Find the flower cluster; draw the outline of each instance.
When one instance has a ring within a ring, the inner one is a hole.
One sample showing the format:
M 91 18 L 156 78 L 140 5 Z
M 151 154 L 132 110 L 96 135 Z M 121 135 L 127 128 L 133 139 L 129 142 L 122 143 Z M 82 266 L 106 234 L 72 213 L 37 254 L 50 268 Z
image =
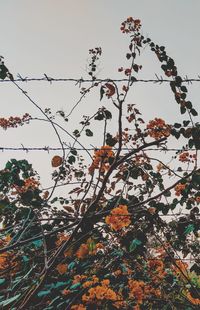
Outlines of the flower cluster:
M 97 253 L 98 249 L 102 249 L 103 247 L 104 246 L 100 243 L 97 243 L 97 244 L 90 238 L 89 238 L 86 243 L 81 244 L 81 246 L 79 248 L 76 253 L 77 258 L 82 259 L 84 258 L 88 255 L 95 255 Z
M 0 272 L 1 274 L 5 272 L 6 270 L 10 270 L 11 272 L 11 274 L 15 274 L 16 272 L 19 268 L 19 263 L 16 258 L 13 252 L 9 251 L 0 254 Z M 8 245 L 12 239 L 10 235 L 8 235 L 4 238 L 1 238 L 0 241 L 0 247 L 2 247 L 2 248 Z
M 112 290 L 109 286 L 110 282 L 108 279 L 104 279 L 106 280 L 101 281 L 100 285 L 95 286 L 90 288 L 87 293 L 82 296 L 82 301 L 84 302 L 95 303 L 99 301 L 105 300 L 116 301 L 120 299 L 120 298 L 116 292 Z
M 136 300 L 137 304 L 138 307 L 134 309 L 140 309 L 139 306 L 143 301 L 146 297 L 153 295 L 152 294 L 159 298 L 160 296 L 161 298 L 161 293 L 159 289 L 152 288 L 150 285 L 148 285 L 142 281 L 138 280 L 130 279 L 128 282 L 128 286 L 130 291 L 129 294 L 129 298 L 132 298 Z
M 162 260 L 154 259 L 156 260 L 152 259 L 148 261 L 148 265 L 149 273 L 151 276 L 153 282 L 156 283 L 160 283 L 166 275 L 166 273 L 164 265 Z
M 188 153 L 190 152 L 184 152 L 180 154 L 179 157 L 179 161 L 184 162 L 189 162 L 195 160 L 196 160 L 196 154 L 191 155 L 191 154 Z
M 180 183 L 176 185 L 175 188 L 175 194 L 176 196 L 180 196 L 181 195 L 183 190 L 185 190 L 186 186 L 186 184 L 185 184 Z
M 138 19 L 133 19 L 132 17 L 128 17 L 126 21 L 122 22 L 120 30 L 123 32 L 121 33 L 127 33 L 127 34 L 132 32 L 139 31 L 139 30 L 141 27 L 141 21 Z
M 97 150 L 94 152 L 93 161 L 90 167 L 89 168 L 89 172 L 90 174 L 94 172 L 95 169 L 101 169 L 99 170 L 103 173 L 107 170 L 108 170 L 110 166 L 110 164 L 109 160 L 114 158 L 114 152 L 112 151 L 112 147 L 107 145 L 103 145 L 100 150 Z
M 0 127 L 2 127 L 5 131 L 8 128 L 16 128 L 17 126 L 21 126 L 26 122 L 28 122 L 31 118 L 31 116 L 27 113 L 23 115 L 22 118 L 18 117 L 12 117 L 12 116 L 7 119 L 5 118 L 0 118 Z
M 184 275 L 187 276 L 188 276 L 188 264 L 180 260 L 176 260 L 176 266 L 173 266 L 173 268 L 174 274 L 180 278 L 183 278 L 184 280 Z
M 131 279 L 128 282 L 128 286 L 130 290 L 129 295 L 130 298 L 133 298 L 137 300 L 137 303 L 141 304 L 145 296 L 144 295 L 144 291 L 145 283 L 143 281 L 139 281 Z
M 147 125 L 148 135 L 153 138 L 157 140 L 163 137 L 168 137 L 170 134 L 171 133 L 171 129 L 170 125 L 166 124 L 164 120 L 160 118 L 155 118 L 155 119 L 150 121 Z
M 105 221 L 113 230 L 117 231 L 125 227 L 129 226 L 131 222 L 130 218 L 130 214 L 129 213 L 126 205 L 119 205 L 119 206 L 115 208 L 111 211 L 110 215 L 106 217 Z
M 38 180 L 36 180 L 32 177 L 30 177 L 24 180 L 24 184 L 23 186 L 19 186 L 15 184 L 13 186 L 15 190 L 15 191 L 12 192 L 12 196 L 13 195 L 24 193 L 28 191 L 29 190 L 34 190 L 38 188 L 40 184 Z

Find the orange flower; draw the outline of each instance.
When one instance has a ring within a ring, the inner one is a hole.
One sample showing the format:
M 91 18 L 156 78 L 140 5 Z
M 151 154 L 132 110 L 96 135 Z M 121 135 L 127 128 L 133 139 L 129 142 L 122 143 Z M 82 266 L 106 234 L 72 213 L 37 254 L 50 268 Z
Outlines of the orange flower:
M 107 286 L 96 285 L 98 286 L 94 287 L 93 287 L 88 290 L 88 293 L 83 295 L 82 297 L 82 301 L 85 302 L 91 302 L 97 300 L 110 300 L 114 301 L 117 300 L 117 294 L 111 289 Z
M 154 283 L 159 284 L 161 283 L 166 275 L 165 267 L 163 263 L 163 261 L 156 259 L 150 259 L 148 262 L 148 273 Z M 159 292 L 153 291 L 153 288 L 148 288 L 150 289 L 150 293 L 153 293 L 155 295 Z
M 58 264 L 56 268 L 59 273 L 60 275 L 61 273 L 61 275 L 66 273 L 67 269 L 67 264 L 59 264 L 59 266 Z
M 132 32 L 139 31 L 139 30 L 141 27 L 141 21 L 139 19 L 135 19 L 135 21 L 132 17 L 128 17 L 126 21 L 122 22 L 120 29 L 122 32 L 123 33 L 127 33 L 127 34 Z
M 126 205 L 119 205 L 119 206 L 115 208 L 112 210 L 110 215 L 106 217 L 105 221 L 113 230 L 117 231 L 125 227 L 129 226 L 131 222 L 129 213 Z
M 143 300 L 145 297 L 144 293 L 144 289 L 145 283 L 143 281 L 139 281 L 130 279 L 128 282 L 128 285 L 130 290 L 129 295 L 129 297 L 132 298 L 136 299 L 139 304 L 141 304 Z
M 88 246 L 87 244 L 81 244 L 81 245 L 78 250 L 77 249 L 76 255 L 79 259 L 83 259 L 84 257 L 88 255 L 89 251 Z
M 89 172 L 90 174 L 94 172 L 95 169 L 100 169 L 101 172 L 104 172 L 109 169 L 110 165 L 109 163 L 109 159 L 114 157 L 114 154 L 112 150 L 112 147 L 107 145 L 103 145 L 100 150 L 97 150 L 94 152 L 93 161 L 90 167 L 89 168 Z
M 79 304 L 77 305 L 73 305 L 71 308 L 71 310 L 86 310 L 86 308 L 83 304 Z
M 56 245 L 59 246 L 60 245 L 65 241 L 69 239 L 69 235 L 67 235 L 63 233 L 59 233 L 58 236 L 58 240 L 56 241 Z
M 183 262 L 180 260 L 176 260 L 176 265 L 178 265 L 173 267 L 175 274 L 179 276 L 181 278 L 183 278 L 183 281 L 185 279 L 183 274 L 185 274 L 186 278 L 188 276 L 187 272 L 188 268 L 188 264 L 184 262 Z
M 190 292 L 188 291 L 186 294 L 187 297 L 190 302 L 194 305 L 200 305 L 200 299 L 198 298 L 193 298 Z
M 109 279 L 105 279 L 101 281 L 102 286 L 108 286 L 110 284 L 110 280 Z
M 181 195 L 183 190 L 185 190 L 186 186 L 186 184 L 185 184 L 180 183 L 176 185 L 175 188 L 175 194 L 176 196 L 180 196 Z
M 160 118 L 156 118 L 153 120 L 151 120 L 147 126 L 148 131 L 148 135 L 153 138 L 157 140 L 163 137 L 168 137 L 170 135 L 171 129 L 170 125 L 166 124 L 165 121 Z
M 65 288 L 62 292 L 63 295 L 67 295 L 71 293 L 71 291 L 66 289 Z

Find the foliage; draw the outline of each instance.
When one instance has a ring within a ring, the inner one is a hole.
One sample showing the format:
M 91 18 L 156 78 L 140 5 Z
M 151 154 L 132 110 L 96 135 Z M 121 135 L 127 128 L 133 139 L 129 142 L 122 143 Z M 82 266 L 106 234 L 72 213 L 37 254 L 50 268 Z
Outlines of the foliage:
M 87 88 L 81 88 L 81 100 L 93 89 L 99 89 L 99 101 L 105 101 L 106 108 L 101 106 L 93 116 L 84 116 L 80 123 L 81 129 L 74 129 L 72 135 L 74 143 L 68 154 L 54 155 L 51 162 L 54 171 L 52 177 L 54 185 L 51 191 L 43 190 L 38 175 L 26 160 L 11 159 L 0 172 L 0 219 L 1 223 L 0 260 L 0 304 L 3 309 L 72 309 L 76 310 L 93 309 L 187 309 L 196 309 L 200 303 L 199 229 L 200 179 L 200 170 L 197 166 L 198 151 L 200 147 L 200 125 L 193 120 L 197 113 L 192 104 L 187 98 L 188 94 L 183 79 L 179 76 L 174 60 L 167 54 L 164 46 L 157 45 L 150 38 L 146 38 L 140 33 L 141 25 L 140 20 L 129 17 L 121 26 L 121 32 L 130 35 L 129 51 L 126 55 L 128 65 L 117 70 L 126 77 L 124 85 L 118 84 L 112 80 L 100 81 L 96 79 L 97 62 L 102 52 L 100 48 L 90 49 L 89 74 L 91 78 L 91 85 Z M 137 74 L 143 67 L 135 62 L 144 46 L 151 49 L 161 63 L 161 69 L 169 80 L 170 88 L 184 118 L 183 123 L 168 124 L 157 116 L 145 123 L 137 106 L 128 102 L 127 95 L 133 84 L 137 82 Z M 95 130 L 95 125 L 101 122 L 104 129 L 103 144 L 95 149 L 88 162 L 75 150 L 80 138 L 84 134 L 89 140 L 94 135 L 99 135 Z M 43 111 L 15 81 L 2 62 L 0 79 L 9 78 L 40 111 L 54 129 L 60 143 L 63 147 L 54 119 L 48 109 Z M 0 126 L 4 129 L 30 123 L 34 118 L 27 114 L 21 118 L 0 119 Z M 160 154 L 167 151 L 169 143 L 177 138 L 183 145 L 169 165 Z M 60 185 L 70 184 L 72 180 L 76 183 L 64 197 L 55 196 L 55 189 Z M 118 127 L 117 132 L 108 131 L 107 123 L 112 121 L 113 112 L 108 109 L 109 105 L 113 106 L 118 119 Z M 160 151 L 158 157 L 153 157 L 149 147 L 154 147 Z M 78 103 L 68 116 L 62 111 L 57 112 L 66 122 Z M 184 214 L 175 214 L 180 206 L 184 210 Z M 68 132 L 59 125 L 61 130 Z

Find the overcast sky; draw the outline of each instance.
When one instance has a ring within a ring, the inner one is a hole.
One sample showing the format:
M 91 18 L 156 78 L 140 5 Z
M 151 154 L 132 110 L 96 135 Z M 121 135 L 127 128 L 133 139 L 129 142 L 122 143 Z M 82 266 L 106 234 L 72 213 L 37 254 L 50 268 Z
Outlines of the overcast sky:
M 128 38 L 120 32 L 120 24 L 129 16 L 141 19 L 143 27 L 142 32 L 158 44 L 166 46 L 167 52 L 177 63 L 179 75 L 191 77 L 197 77 L 200 72 L 200 65 L 199 61 L 200 49 L 199 31 L 200 27 L 200 0 L 76 0 L 1 0 L 1 38 L 0 55 L 4 56 L 6 65 L 16 78 L 18 74 L 24 77 L 43 77 L 44 73 L 53 77 L 78 78 L 87 77 L 86 67 L 89 49 L 98 46 L 102 47 L 103 53 L 99 66 L 98 78 L 112 78 L 121 77 L 117 71 L 117 68 L 126 64 L 125 56 L 128 44 Z M 145 84 L 136 84 L 133 89 L 129 98 L 130 103 L 136 103 L 143 113 L 145 120 L 151 119 L 156 116 L 165 118 L 167 122 L 173 123 L 179 110 L 167 85 Z M 55 83 L 51 85 L 47 82 L 19 83 L 35 102 L 43 108 L 51 107 L 54 112 L 62 108 L 67 113 L 80 97 L 79 88 L 72 83 Z M 22 145 L 29 147 L 60 146 L 50 125 L 39 123 L 15 130 L 0 131 L 1 139 L 0 146 L 17 147 Z M 10 83 L 0 83 L 1 109 L 0 117 L 20 116 L 27 112 L 33 116 L 41 116 L 35 107 Z M 28 159 L 42 176 L 42 180 L 49 184 L 47 176 L 51 169 L 50 160 L 55 153 L 29 152 L 11 152 L 5 151 L 1 153 L 1 168 L 8 158 Z M 88 114 L 99 107 L 99 94 L 90 95 L 83 101 L 66 126 L 67 130 L 71 131 L 75 130 L 75 122 L 79 122 L 78 115 Z M 140 77 L 153 78 L 162 74 L 154 55 L 144 50 L 141 59 L 143 67 Z M 189 97 L 192 101 L 195 108 L 199 111 L 200 82 L 189 86 Z M 62 136 L 63 140 L 67 142 L 67 136 Z M 98 147 L 98 141 L 94 141 Z

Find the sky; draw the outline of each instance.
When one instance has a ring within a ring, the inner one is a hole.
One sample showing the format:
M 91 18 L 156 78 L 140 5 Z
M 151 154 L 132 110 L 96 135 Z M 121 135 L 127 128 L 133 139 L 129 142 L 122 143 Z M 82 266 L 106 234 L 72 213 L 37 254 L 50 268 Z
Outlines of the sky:
M 42 77 L 46 74 L 51 77 L 78 78 L 88 78 L 87 72 L 88 50 L 94 47 L 102 47 L 103 52 L 98 69 L 98 78 L 120 78 L 117 68 L 126 64 L 125 57 L 128 45 L 128 38 L 120 32 L 120 24 L 129 16 L 141 19 L 143 35 L 148 36 L 155 42 L 166 47 L 168 53 L 176 62 L 179 74 L 191 78 L 196 78 L 200 72 L 199 56 L 200 52 L 200 41 L 199 37 L 200 21 L 199 17 L 200 7 L 200 0 L 123 0 L 5 0 L 0 0 L 1 6 L 1 36 L 0 55 L 4 56 L 6 65 L 15 78 L 19 74 L 24 77 Z M 167 122 L 172 123 L 176 118 L 179 110 L 167 85 L 145 84 L 138 83 L 134 87 L 128 99 L 132 103 L 136 103 L 144 116 L 145 120 L 151 119 L 157 116 L 164 118 Z M 73 83 L 51 83 L 45 82 L 18 83 L 42 109 L 50 107 L 53 112 L 62 110 L 68 113 L 80 97 L 80 89 Z M 60 146 L 52 128 L 46 123 L 34 122 L 36 123 L 13 130 L 0 130 L 0 147 L 31 147 Z M 10 83 L 0 83 L 1 109 L 0 117 L 20 116 L 27 112 L 34 117 L 41 117 L 40 112 Z M 51 183 L 49 175 L 52 171 L 51 164 L 51 157 L 59 153 L 4 151 L 0 153 L 1 168 L 9 158 L 28 159 L 34 167 L 41 175 L 42 180 L 48 187 Z M 83 114 L 87 115 L 100 107 L 99 98 L 99 93 L 94 92 L 83 101 L 72 115 L 69 123 L 60 122 L 69 132 L 73 131 L 80 121 L 79 117 Z M 146 78 L 155 78 L 156 73 L 159 77 L 162 73 L 154 55 L 145 50 L 141 54 L 142 73 L 137 77 Z M 199 83 L 188 86 L 189 92 L 189 98 L 200 113 L 199 97 L 200 93 Z M 95 139 L 90 142 L 96 146 L 102 145 L 100 141 Z M 62 140 L 68 143 L 66 135 L 61 134 Z

